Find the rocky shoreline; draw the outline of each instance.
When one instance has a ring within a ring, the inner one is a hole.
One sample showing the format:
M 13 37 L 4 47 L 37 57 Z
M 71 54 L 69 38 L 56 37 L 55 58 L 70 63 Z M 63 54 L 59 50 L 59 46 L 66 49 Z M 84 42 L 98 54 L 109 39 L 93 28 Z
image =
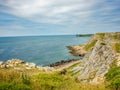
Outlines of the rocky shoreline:
M 38 66 L 34 63 L 26 62 L 22 60 L 14 58 L 14 59 L 9 60 L 5 61 L 0 61 L 0 69 L 12 69 L 21 71 L 28 70 L 36 69 L 42 71 L 49 72 L 54 71 L 54 68 L 53 67 L 45 66 Z
M 10 60 L 4 61 L 0 61 L 0 68 L 12 68 L 20 66 L 21 67 L 26 67 L 27 70 L 29 67 L 29 69 L 32 68 L 36 68 L 37 67 L 36 64 L 32 63 L 29 63 L 19 59 L 12 59 Z
M 63 60 L 57 62 L 44 66 L 39 66 L 34 63 L 26 62 L 22 60 L 14 58 L 14 59 L 9 60 L 5 61 L 0 61 L 0 69 L 12 69 L 21 71 L 28 70 L 37 69 L 41 71 L 49 72 L 59 70 L 63 70 L 61 69 L 70 65 L 80 61 L 81 63 L 81 59 L 77 59 Z
M 48 66 L 52 67 L 56 67 L 69 63 L 81 60 L 79 59 L 71 59 L 69 60 L 61 60 L 57 62 L 47 65 Z

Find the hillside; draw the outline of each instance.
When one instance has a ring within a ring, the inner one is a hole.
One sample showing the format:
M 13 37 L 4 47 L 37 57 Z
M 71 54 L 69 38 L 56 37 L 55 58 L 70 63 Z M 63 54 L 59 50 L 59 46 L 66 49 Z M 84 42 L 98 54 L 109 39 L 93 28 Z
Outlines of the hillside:
M 86 43 L 82 45 L 77 46 L 79 48 L 82 47 L 82 51 L 86 51 L 87 53 L 85 55 L 81 64 L 73 68 L 73 71 L 79 71 L 77 78 L 81 81 L 95 83 L 99 83 L 104 81 L 105 77 L 104 78 L 105 73 L 107 73 L 109 69 L 113 67 L 113 66 L 110 65 L 114 62 L 117 66 L 118 68 L 120 65 L 120 32 L 114 32 L 116 33 L 110 32 L 112 33 L 97 33 L 90 38 L 87 43 Z M 77 54 L 82 54 L 80 53 L 82 52 L 78 49 L 76 49 L 79 53 Z M 75 51 L 74 47 L 77 47 L 75 46 L 71 46 L 73 47 L 74 51 L 75 53 Z M 120 73 L 119 74 L 120 76 Z
M 70 69 L 75 66 L 82 62 L 80 61 L 72 61 L 66 64 L 61 65 L 56 67 L 50 67 L 46 66 L 44 67 L 38 66 L 33 63 L 29 63 L 22 60 L 16 59 L 12 59 L 5 62 L 1 62 L 0 65 L 0 90 L 102 90 L 100 89 L 105 90 L 105 89 L 104 85 L 101 84 L 97 85 L 93 85 L 89 83 L 82 83 L 79 81 L 74 77 L 73 78 L 74 73 L 71 72 Z

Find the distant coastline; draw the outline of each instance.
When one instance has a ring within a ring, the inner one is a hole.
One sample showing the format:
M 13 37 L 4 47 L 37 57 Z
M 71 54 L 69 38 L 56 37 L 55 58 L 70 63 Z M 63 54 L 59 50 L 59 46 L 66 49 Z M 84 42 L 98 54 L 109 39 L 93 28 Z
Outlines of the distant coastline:
M 94 34 L 78 34 L 75 36 L 80 37 L 89 37 L 93 35 Z

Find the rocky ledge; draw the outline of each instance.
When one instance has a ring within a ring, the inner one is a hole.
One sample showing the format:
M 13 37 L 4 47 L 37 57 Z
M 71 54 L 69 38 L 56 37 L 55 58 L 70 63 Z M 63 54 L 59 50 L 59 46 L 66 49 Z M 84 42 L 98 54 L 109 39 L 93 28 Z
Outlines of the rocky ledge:
M 67 47 L 70 51 L 68 52 L 75 56 L 84 56 L 87 52 L 88 51 L 84 50 L 83 46 L 75 45 L 73 46 L 67 46 Z
M 16 58 L 10 60 L 4 61 L 0 61 L 0 69 L 13 69 L 22 71 L 26 70 L 30 70 L 35 69 L 42 71 L 49 72 L 60 70 L 62 70 L 62 69 L 67 67 L 77 62 L 82 61 L 79 59 L 75 59 L 67 60 L 63 60 L 50 64 L 46 66 L 39 66 L 34 63 L 26 62 L 22 60 L 18 59 L 14 59 Z
M 48 66 L 42 67 L 44 66 L 38 66 L 34 63 L 25 62 L 25 61 L 18 59 L 13 59 L 5 61 L 0 61 L 0 69 L 9 69 L 13 68 L 11 69 L 22 70 L 20 71 L 25 70 L 27 70 L 36 69 L 48 72 L 50 71 L 54 71 L 54 68 Z

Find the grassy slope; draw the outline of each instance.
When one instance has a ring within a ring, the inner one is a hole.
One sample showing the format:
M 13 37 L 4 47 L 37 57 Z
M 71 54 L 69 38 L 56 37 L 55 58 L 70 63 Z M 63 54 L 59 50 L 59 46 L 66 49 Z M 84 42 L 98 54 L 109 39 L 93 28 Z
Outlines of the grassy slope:
M 12 69 L 0 69 L 0 90 L 107 90 L 104 87 L 104 85 L 92 85 L 88 83 L 82 83 L 78 81 L 78 80 L 71 76 L 67 73 L 66 75 L 62 75 L 58 72 L 47 73 L 43 71 L 28 70 L 23 72 L 14 70 Z M 32 71 L 32 75 L 31 73 Z M 36 72 L 33 72 L 34 71 Z
M 118 66 L 116 65 L 117 59 L 115 59 L 110 65 L 110 69 L 108 71 L 105 75 L 105 81 L 106 79 L 105 83 L 106 81 L 106 86 L 111 89 L 114 90 L 120 90 L 120 66 Z
M 97 33 L 92 36 L 88 41 L 88 42 L 83 45 L 85 50 L 88 51 L 93 47 L 94 47 L 94 46 L 98 40 L 104 41 L 104 38 L 107 38 L 104 36 L 108 36 L 106 37 L 112 40 L 114 40 L 114 43 L 113 41 L 112 46 L 115 51 L 115 52 L 120 53 L 120 32 L 115 32 L 113 33 Z M 82 46 L 82 45 L 81 44 L 81 46 Z

